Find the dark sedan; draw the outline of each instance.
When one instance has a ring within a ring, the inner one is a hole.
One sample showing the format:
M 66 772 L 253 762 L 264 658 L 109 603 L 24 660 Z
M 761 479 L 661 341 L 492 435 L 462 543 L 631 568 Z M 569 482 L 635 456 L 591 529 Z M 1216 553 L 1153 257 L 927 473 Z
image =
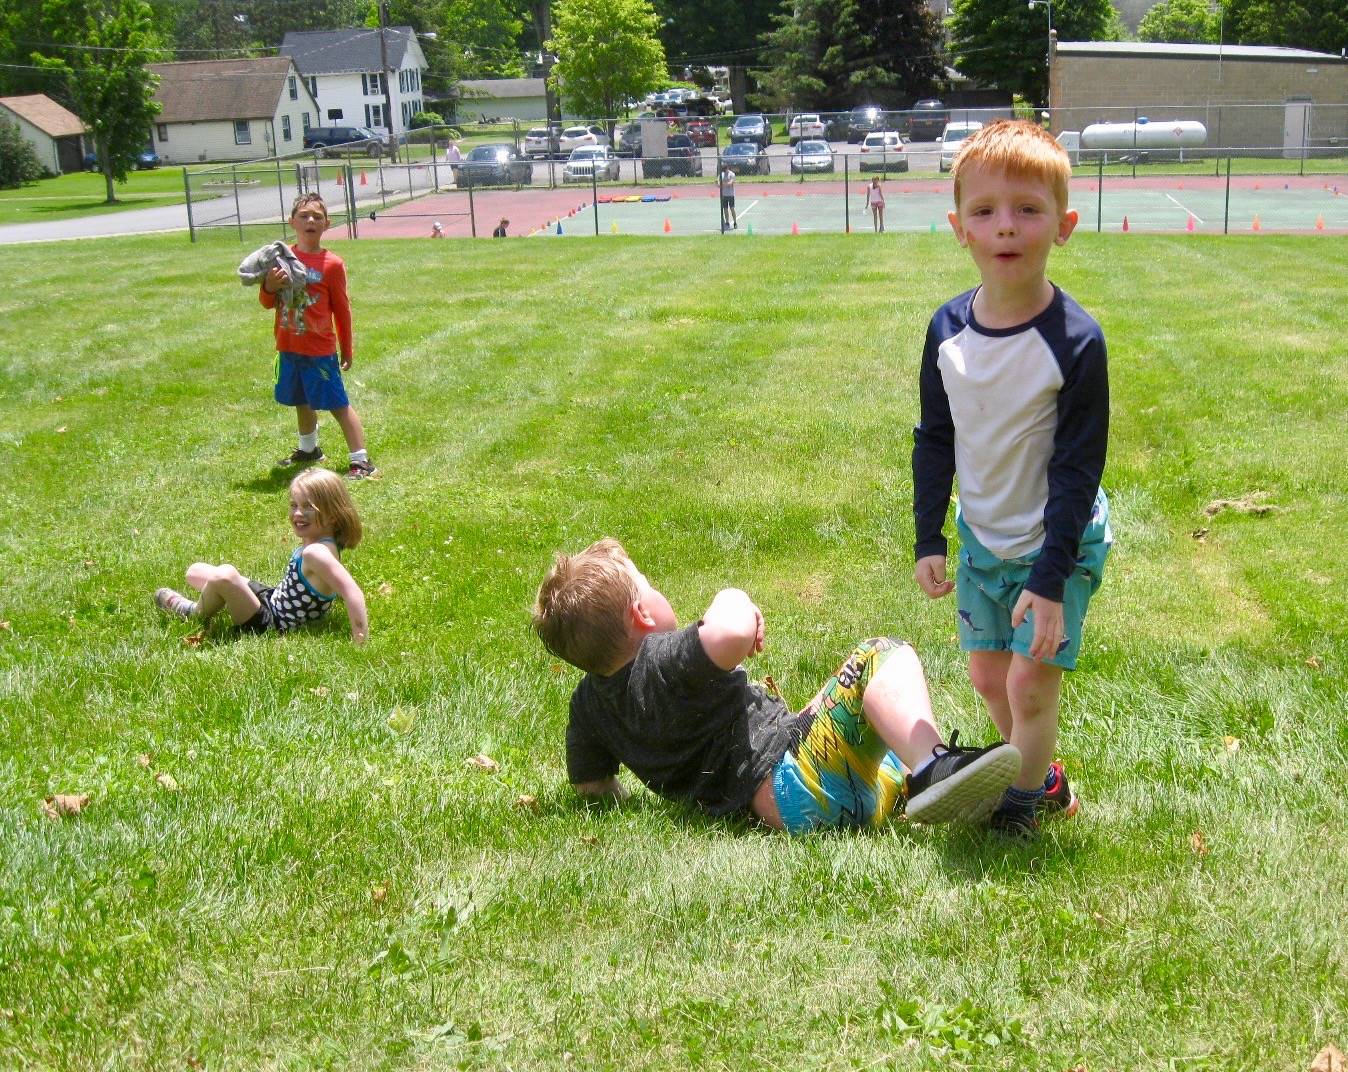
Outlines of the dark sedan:
M 475 146 L 458 167 L 458 185 L 465 186 L 528 184 L 532 181 L 532 163 L 514 146 L 505 142 Z
M 730 169 L 738 175 L 747 174 L 768 174 L 770 169 L 769 157 L 765 151 L 752 142 L 734 142 L 723 150 L 721 156 L 722 166 Z
M 756 144 L 761 148 L 765 148 L 772 143 L 773 135 L 771 125 L 761 113 L 737 116 L 730 130 L 731 143 L 748 142 Z

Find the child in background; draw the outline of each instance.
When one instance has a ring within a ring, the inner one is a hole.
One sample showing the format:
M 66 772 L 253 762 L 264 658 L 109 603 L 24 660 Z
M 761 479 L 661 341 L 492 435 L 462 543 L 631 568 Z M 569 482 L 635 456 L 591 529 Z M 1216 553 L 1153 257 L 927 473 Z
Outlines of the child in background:
M 780 698 L 749 681 L 740 663 L 764 648 L 763 615 L 742 590 L 721 590 L 699 620 L 680 630 L 669 601 L 649 584 L 618 542 L 607 538 L 572 556 L 560 555 L 540 588 L 534 610 L 534 628 L 549 651 L 586 672 L 571 698 L 565 745 L 569 780 L 584 797 L 626 796 L 616 773 L 624 764 L 654 793 L 695 805 L 712 815 L 752 814 L 771 827 L 801 834 L 820 827 L 877 826 L 905 809 L 910 820 L 936 824 L 985 814 L 1020 769 L 1018 750 L 1005 742 L 980 750 L 959 748 L 953 732 L 948 747 L 935 727 L 921 664 L 909 645 L 883 638 L 863 641 L 800 714 L 791 713 Z
M 877 175 L 872 180 L 866 192 L 867 204 L 871 211 L 873 219 L 873 229 L 875 233 L 881 233 L 885 231 L 884 222 L 885 199 L 880 183 L 880 179 Z
M 367 453 L 361 421 L 345 392 L 341 372 L 350 369 L 354 360 L 352 322 L 345 265 L 339 256 L 321 247 L 321 239 L 330 222 L 324 202 L 317 193 L 300 194 L 294 201 L 289 223 L 296 233 L 293 253 L 307 267 L 309 303 L 304 312 L 304 331 L 298 332 L 287 327 L 275 297 L 289 282 L 284 269 L 275 266 L 263 279 L 259 297 L 264 308 L 277 309 L 275 330 L 278 353 L 275 401 L 296 409 L 299 438 L 297 449 L 278 463 L 282 468 L 324 461 L 324 455 L 318 444 L 317 410 L 330 410 L 343 431 L 349 450 L 348 478 L 361 479 L 377 475 Z M 339 367 L 336 351 L 339 345 L 341 355 Z
M 1024 757 L 1020 774 L 991 817 L 994 829 L 1029 837 L 1039 831 L 1038 814 L 1072 814 L 1078 805 L 1060 763 L 1055 762 L 1062 672 L 1076 666 L 1088 601 L 1099 586 L 1110 543 L 1107 500 L 1100 486 L 1105 461 L 1109 411 L 1106 348 L 1100 327 L 1081 307 L 1045 277 L 1050 249 L 1068 242 L 1078 215 L 1068 207 L 1069 156 L 1047 132 L 1026 121 L 1000 121 L 984 127 L 963 143 L 953 165 L 955 207 L 948 220 L 980 272 L 981 284 L 938 308 L 928 328 L 920 375 L 921 416 L 913 452 L 916 582 L 933 600 L 957 591 L 960 645 L 969 655 L 969 675 L 999 732 Z M 960 543 L 956 584 L 946 580 L 947 541 L 942 531 L 956 475 L 960 482 L 955 521 Z
M 502 217 L 493 232 L 493 238 L 504 238 L 508 236 L 507 231 L 509 223 L 508 218 Z
M 164 611 L 186 619 L 199 618 L 205 622 L 224 609 L 238 630 L 249 633 L 288 632 L 320 620 L 328 613 L 335 598 L 340 596 L 346 605 L 354 642 L 363 645 L 369 633 L 364 594 L 340 561 L 340 551 L 355 547 L 362 538 L 362 525 L 344 482 L 329 470 L 315 469 L 299 473 L 290 484 L 290 523 L 301 544 L 292 555 L 280 582 L 273 589 L 242 576 L 233 565 L 196 562 L 187 568 L 186 581 L 200 593 L 199 601 L 192 601 L 171 588 L 159 588 L 154 601 Z

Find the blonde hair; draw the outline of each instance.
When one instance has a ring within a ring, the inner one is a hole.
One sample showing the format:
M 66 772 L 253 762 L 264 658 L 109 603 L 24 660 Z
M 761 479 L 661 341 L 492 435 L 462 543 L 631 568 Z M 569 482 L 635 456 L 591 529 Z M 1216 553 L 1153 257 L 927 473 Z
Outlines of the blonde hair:
M 297 501 L 311 509 L 329 526 L 339 549 L 355 548 L 360 542 L 363 534 L 363 527 L 345 481 L 330 470 L 311 468 L 301 472 L 290 484 L 291 494 Z
M 292 220 L 301 208 L 314 203 L 322 209 L 326 219 L 329 215 L 325 201 L 319 193 L 312 192 L 298 194 L 293 201 L 290 216 Z
M 1066 211 L 1068 204 L 1068 185 L 1072 173 L 1070 157 L 1060 144 L 1042 127 L 1026 120 L 997 120 L 977 130 L 962 143 L 952 166 L 955 207 L 959 209 L 961 194 L 961 174 L 972 168 L 981 168 L 1011 176 L 1041 181 L 1051 188 L 1060 211 Z
M 640 597 L 636 582 L 629 568 L 630 560 L 620 542 L 606 537 L 574 555 L 559 554 L 539 589 L 532 614 L 534 630 L 550 652 L 586 672 L 607 674 L 623 654 L 628 640 L 627 610 Z

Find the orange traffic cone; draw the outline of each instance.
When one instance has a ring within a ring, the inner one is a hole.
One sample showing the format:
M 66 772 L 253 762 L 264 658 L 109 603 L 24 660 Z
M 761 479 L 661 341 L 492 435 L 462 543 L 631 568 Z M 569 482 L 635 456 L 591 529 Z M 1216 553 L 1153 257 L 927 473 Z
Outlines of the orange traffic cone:
M 338 187 L 344 186 L 344 172 L 339 170 L 336 175 L 336 179 Z
M 800 233 L 798 222 L 793 221 L 790 232 L 793 235 L 799 235 Z
M 1253 218 L 1251 226 L 1252 231 L 1258 232 L 1261 231 L 1261 222 L 1259 216 L 1256 214 Z
M 672 233 L 672 226 L 670 221 L 667 216 L 664 220 L 663 229 L 665 233 Z
M 368 185 L 367 178 L 365 171 L 361 169 L 360 174 L 360 179 L 359 181 L 361 186 Z
M 1325 226 L 1323 216 L 1318 214 L 1315 223 L 1315 228 L 1318 232 L 1324 230 Z
M 1126 233 L 1129 232 L 1130 228 L 1129 221 L 1127 215 L 1124 215 L 1122 223 L 1122 231 Z
M 1191 212 L 1188 216 L 1186 223 L 1186 231 L 1190 233 L 1194 232 L 1195 228 L 1195 218 Z

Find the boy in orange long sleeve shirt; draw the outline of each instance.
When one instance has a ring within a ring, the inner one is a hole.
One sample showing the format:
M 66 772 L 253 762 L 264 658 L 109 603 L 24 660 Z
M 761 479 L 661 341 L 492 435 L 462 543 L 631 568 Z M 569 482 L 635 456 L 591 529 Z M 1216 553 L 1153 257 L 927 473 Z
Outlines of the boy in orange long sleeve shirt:
M 353 358 L 352 318 L 344 263 L 339 256 L 321 247 L 321 239 L 330 222 L 323 199 L 316 193 L 298 195 L 293 204 L 290 223 L 297 236 L 292 251 L 306 268 L 309 303 L 303 313 L 305 331 L 297 333 L 288 326 L 278 309 L 275 330 L 278 353 L 275 401 L 296 408 L 299 437 L 298 447 L 279 463 L 283 468 L 323 461 L 325 456 L 318 444 L 317 410 L 329 410 L 343 431 L 349 450 L 348 478 L 361 479 L 377 475 L 366 451 L 362 423 L 346 394 L 340 372 L 351 369 Z M 278 293 L 289 283 L 285 270 L 276 265 L 264 277 L 259 295 L 262 306 L 275 310 Z

